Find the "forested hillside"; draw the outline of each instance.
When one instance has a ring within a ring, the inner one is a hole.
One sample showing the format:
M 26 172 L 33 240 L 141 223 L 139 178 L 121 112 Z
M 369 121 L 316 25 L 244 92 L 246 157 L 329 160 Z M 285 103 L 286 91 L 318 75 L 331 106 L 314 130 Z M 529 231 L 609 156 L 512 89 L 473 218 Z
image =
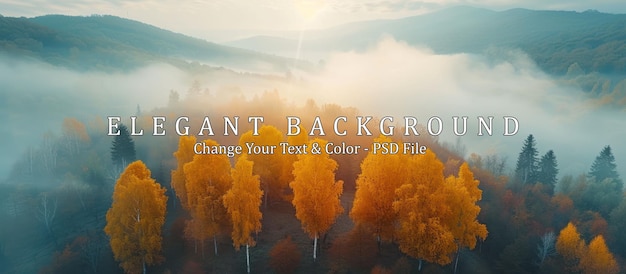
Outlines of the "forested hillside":
M 110 71 L 135 69 L 149 64 L 160 63 L 169 63 L 181 68 L 189 70 L 193 68 L 192 62 L 206 63 L 215 66 L 227 66 L 233 68 L 249 67 L 252 71 L 257 63 L 271 67 L 274 71 L 285 72 L 292 63 L 288 59 L 220 45 L 165 30 L 132 20 L 107 15 L 79 16 L 48 15 L 32 18 L 24 18 L 0 17 L 0 52 L 16 57 L 25 56 L 42 60 L 51 64 L 79 70 L 103 70 Z
M 389 35 L 413 45 L 430 47 L 437 53 L 481 53 L 492 48 L 520 49 L 528 54 L 543 69 L 550 74 L 565 75 L 571 64 L 578 63 L 585 73 L 597 72 L 607 74 L 618 74 L 626 72 L 626 59 L 625 55 L 626 35 L 622 30 L 626 25 L 626 15 L 601 13 L 596 11 L 575 12 L 571 11 L 542 11 L 522 9 L 512 9 L 498 12 L 479 8 L 460 6 L 422 15 L 392 20 L 381 20 L 351 23 L 327 29 L 305 31 L 303 37 L 303 50 L 326 52 L 357 49 L 363 50 L 376 44 L 382 36 Z M 299 33 L 292 33 L 281 37 L 260 36 L 229 42 L 229 45 L 273 53 L 295 48 Z

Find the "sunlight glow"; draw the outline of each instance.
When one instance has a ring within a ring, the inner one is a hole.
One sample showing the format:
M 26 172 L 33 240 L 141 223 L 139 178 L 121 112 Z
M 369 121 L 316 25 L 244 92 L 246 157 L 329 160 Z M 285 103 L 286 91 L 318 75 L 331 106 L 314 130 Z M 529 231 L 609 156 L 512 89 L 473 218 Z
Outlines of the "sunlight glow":
M 325 8 L 327 4 L 325 0 L 296 0 L 294 4 L 296 9 L 303 20 L 301 28 L 296 51 L 295 62 L 297 62 L 300 58 L 305 29 L 310 28 L 312 23 L 318 14 Z
M 327 4 L 325 0 L 296 0 L 294 4 L 297 11 L 302 18 L 306 21 L 310 21 L 315 18 L 315 16 L 319 14 L 319 12 L 323 10 Z

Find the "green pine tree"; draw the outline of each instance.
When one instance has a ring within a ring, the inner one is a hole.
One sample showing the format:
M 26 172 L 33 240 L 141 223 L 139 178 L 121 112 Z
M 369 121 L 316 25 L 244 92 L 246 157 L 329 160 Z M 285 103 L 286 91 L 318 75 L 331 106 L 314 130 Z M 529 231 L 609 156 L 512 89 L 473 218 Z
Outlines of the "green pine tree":
M 623 197 L 623 184 L 616 170 L 615 160 L 611 150 L 610 146 L 605 146 L 595 160 L 588 175 L 589 182 L 582 196 L 582 202 L 583 206 L 589 209 L 600 213 L 605 218 L 607 219 L 612 210 L 618 206 Z
M 123 168 L 130 163 L 136 161 L 136 154 L 134 142 L 130 136 L 128 129 L 124 124 L 120 124 L 118 129 L 119 135 L 115 136 L 115 137 L 112 143 L 111 152 L 111 158 L 115 166 Z
M 542 183 L 546 185 L 549 189 L 549 193 L 552 194 L 557 181 L 558 170 L 558 166 L 555 154 L 552 150 L 549 150 L 541 159 L 539 162 L 539 167 L 537 175 L 537 181 Z
M 515 178 L 517 182 L 524 184 L 530 183 L 534 183 L 536 179 L 538 168 L 538 162 L 537 158 L 538 152 L 536 148 L 536 143 L 533 135 L 531 133 L 526 139 L 523 146 L 522 150 L 519 154 L 515 171 Z
M 601 182 L 607 179 L 611 179 L 618 183 L 621 187 L 623 186 L 616 169 L 615 159 L 611 151 L 611 147 L 607 145 L 602 150 L 595 160 L 588 175 L 592 178 L 597 182 Z

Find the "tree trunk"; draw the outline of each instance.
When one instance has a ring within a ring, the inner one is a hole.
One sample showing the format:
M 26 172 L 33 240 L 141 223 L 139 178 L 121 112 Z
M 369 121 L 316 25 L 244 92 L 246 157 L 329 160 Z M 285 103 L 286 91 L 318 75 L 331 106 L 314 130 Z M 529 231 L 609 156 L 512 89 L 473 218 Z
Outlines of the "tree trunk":
M 145 260 L 142 262 L 143 274 L 146 274 L 147 270 L 146 272 L 146 265 Z
M 421 259 L 419 259 L 418 271 L 420 271 L 421 273 L 422 265 L 423 260 Z
M 269 193 L 269 185 L 266 183 L 265 191 L 264 196 L 264 207 L 267 208 L 268 199 Z
M 460 246 L 457 245 L 457 252 L 455 260 L 454 273 L 455 274 L 457 273 L 457 269 L 460 255 Z
M 246 247 L 246 252 L 247 268 L 247 273 L 250 273 L 250 265 L 249 248 L 249 244 L 247 244 Z
M 218 251 L 217 244 L 216 235 L 213 236 L 214 244 L 214 251 L 216 256 L 218 255 Z
M 318 238 L 317 234 L 315 234 L 314 241 L 314 246 L 313 259 L 315 263 L 317 256 L 316 252 L 317 248 L 317 244 Z

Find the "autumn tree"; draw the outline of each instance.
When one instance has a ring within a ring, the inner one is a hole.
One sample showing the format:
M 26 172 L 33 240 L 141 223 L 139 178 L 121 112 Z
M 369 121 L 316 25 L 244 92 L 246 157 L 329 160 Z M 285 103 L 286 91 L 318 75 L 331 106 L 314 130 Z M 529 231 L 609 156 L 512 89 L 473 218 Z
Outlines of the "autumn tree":
M 329 251 L 330 256 L 333 260 L 334 264 L 332 268 L 340 272 L 349 266 L 353 269 L 365 270 L 373 267 L 377 256 L 377 242 L 374 238 L 371 231 L 363 225 L 357 224 L 352 230 L 341 235 L 334 240 Z
M 270 153 L 266 154 L 260 153 L 250 153 L 247 158 L 254 163 L 254 174 L 260 175 L 260 180 L 262 184 L 265 196 L 265 205 L 267 206 L 268 199 L 275 201 L 282 199 L 283 192 L 290 182 L 282 178 L 284 166 L 283 162 L 285 159 L 283 153 Z M 253 135 L 253 131 L 249 131 L 240 136 L 239 145 L 243 147 L 244 154 L 247 151 L 247 144 L 253 144 L 256 146 L 275 146 L 280 149 L 279 143 L 283 142 L 283 135 L 275 126 L 263 125 L 258 130 L 258 136 Z
M 183 208 L 189 211 L 187 196 L 186 182 L 185 180 L 184 165 L 192 161 L 195 154 L 193 146 L 194 146 L 196 142 L 196 138 L 193 136 L 181 136 L 179 139 L 178 151 L 174 152 L 173 154 L 177 161 L 177 168 L 171 171 L 171 185 L 175 192 Z
M 228 221 L 226 211 L 222 199 L 225 193 L 230 189 L 232 182 L 230 171 L 231 167 L 228 157 L 224 154 L 200 154 L 194 156 L 192 161 L 184 165 L 185 182 L 185 186 L 187 193 L 187 203 L 192 220 L 187 223 L 186 233 L 190 238 L 200 242 L 203 246 L 205 240 L 212 237 L 214 244 L 214 251 L 217 256 L 217 235 Z M 204 140 L 205 146 L 218 146 L 219 144 L 212 140 Z
M 165 189 L 151 178 L 150 170 L 140 161 L 135 161 L 126 167 L 125 171 L 120 176 L 116 183 L 113 194 L 113 203 L 106 215 L 107 223 L 104 230 L 110 239 L 110 243 L 115 259 L 120 262 L 120 266 L 128 273 L 146 273 L 146 266 L 158 263 L 161 259 L 161 245 L 162 239 L 161 230 L 165 220 L 167 198 L 165 194 Z
M 294 179 L 293 171 L 294 165 L 293 165 L 298 159 L 297 154 L 282 154 L 283 162 L 282 160 L 283 168 L 281 176 L 282 180 L 291 183 Z M 287 143 L 291 146 L 301 146 L 308 143 L 309 140 L 306 132 L 303 127 L 299 127 L 300 131 L 299 134 L 293 135 L 287 137 Z M 291 201 L 293 197 L 293 194 L 289 194 L 284 197 L 287 201 Z
M 118 131 L 113 134 L 118 134 L 114 138 L 111 149 L 111 158 L 113 162 L 114 166 L 124 168 L 128 164 L 135 161 L 136 157 L 135 145 L 126 126 L 121 123 L 118 127 Z
M 523 184 L 533 183 L 536 178 L 537 171 L 538 167 L 538 163 L 537 158 L 538 152 L 536 148 L 536 142 L 534 137 L 531 133 L 526 139 L 523 146 L 518 158 L 515 171 L 515 177 L 517 181 Z
M 478 188 L 479 182 L 474 176 L 467 163 L 463 163 L 459 168 L 458 177 L 449 176 L 446 180 L 445 189 L 448 199 L 447 204 L 450 208 L 447 215 L 442 216 L 454 238 L 457 248 L 455 264 L 454 268 L 456 273 L 461 248 L 475 249 L 477 238 L 485 240 L 487 236 L 487 229 L 485 225 L 478 222 L 477 219 L 481 209 L 476 203 L 482 199 L 482 191 Z
M 422 260 L 443 265 L 451 262 L 451 255 L 456 252 L 455 272 L 461 249 L 465 248 L 474 249 L 478 238 L 484 240 L 487 235 L 487 229 L 485 225 L 478 222 L 477 218 L 481 209 L 477 204 L 482 198 L 482 192 L 478 187 L 480 182 L 476 180 L 467 163 L 461 164 L 458 168 L 458 176 L 450 176 L 444 179 L 444 165 L 430 149 L 423 155 L 406 157 L 401 164 L 405 169 L 399 172 L 405 177 L 398 177 L 401 181 L 400 187 L 395 190 L 396 199 L 392 202 L 392 207 L 397 217 L 397 241 L 401 250 L 406 254 L 419 259 L 421 270 Z
M 397 218 L 393 208 L 393 202 L 395 199 L 395 191 L 405 180 L 404 163 L 406 156 L 399 154 L 375 154 L 370 150 L 361 164 L 361 172 L 356 181 L 356 191 L 352 209 L 350 215 L 355 222 L 370 227 L 377 237 L 379 244 L 381 240 L 392 240 L 395 227 L 395 223 Z M 391 142 L 391 138 L 384 136 L 380 136 L 373 141 L 376 142 Z
M 606 245 L 605 241 L 602 235 L 598 235 L 590 242 L 583 255 L 580 259 L 580 269 L 585 273 L 594 273 L 615 274 L 619 273 L 619 267 L 613 255 L 609 250 Z
M 84 271 L 79 257 L 75 246 L 69 244 L 61 251 L 57 251 L 53 254 L 51 263 L 40 270 L 39 273 L 43 274 L 64 273 L 81 273 Z
M 450 207 L 446 204 L 448 198 L 444 188 L 443 165 L 432 151 L 427 150 L 426 154 L 410 157 L 405 164 L 408 169 L 407 174 L 408 180 L 396 190 L 397 199 L 393 203 L 394 210 L 398 216 L 397 241 L 402 252 L 419 260 L 421 271 L 422 260 L 443 265 L 451 262 L 450 255 L 458 249 L 455 240 L 455 236 L 447 225 L 445 220 L 440 216 L 449 216 Z
M 579 260 L 585 249 L 585 244 L 584 240 L 580 238 L 580 235 L 577 230 L 575 225 L 570 222 L 566 227 L 561 230 L 557 239 L 556 246 L 556 251 L 562 256 L 565 261 L 566 266 L 571 270 L 575 270 L 578 265 Z
M 294 164 L 294 171 L 293 169 L 294 181 L 289 185 L 293 188 L 294 196 L 292 202 L 296 211 L 296 217 L 301 223 L 304 230 L 314 239 L 313 256 L 314 262 L 317 257 L 317 245 L 318 239 L 321 233 L 325 233 L 335 221 L 338 215 L 342 213 L 343 209 L 340 203 L 340 196 L 343 190 L 343 181 L 335 181 L 335 172 L 337 168 L 337 164 L 323 149 L 327 142 L 320 139 L 314 139 L 308 143 L 308 149 L 306 154 L 298 155 L 298 160 Z M 312 153 L 318 145 L 321 149 L 319 154 Z
M 274 246 L 270 251 L 270 266 L 276 273 L 280 274 L 295 273 L 295 271 L 300 264 L 301 258 L 301 254 L 296 244 L 292 240 L 290 236 L 277 242 Z
M 253 162 L 249 161 L 245 155 L 237 160 L 235 167 L 231 172 L 233 180 L 232 188 L 223 196 L 223 202 L 232 221 L 233 230 L 232 237 L 234 247 L 238 250 L 242 244 L 246 246 L 246 252 L 247 272 L 250 273 L 249 247 L 255 245 L 255 241 L 251 235 L 253 232 L 258 233 L 261 229 L 261 222 L 262 214 L 260 210 L 261 200 L 263 193 L 260 188 L 259 175 L 253 175 Z
M 370 274 L 391 274 L 392 272 L 392 271 L 380 265 L 376 265 L 371 271 Z

